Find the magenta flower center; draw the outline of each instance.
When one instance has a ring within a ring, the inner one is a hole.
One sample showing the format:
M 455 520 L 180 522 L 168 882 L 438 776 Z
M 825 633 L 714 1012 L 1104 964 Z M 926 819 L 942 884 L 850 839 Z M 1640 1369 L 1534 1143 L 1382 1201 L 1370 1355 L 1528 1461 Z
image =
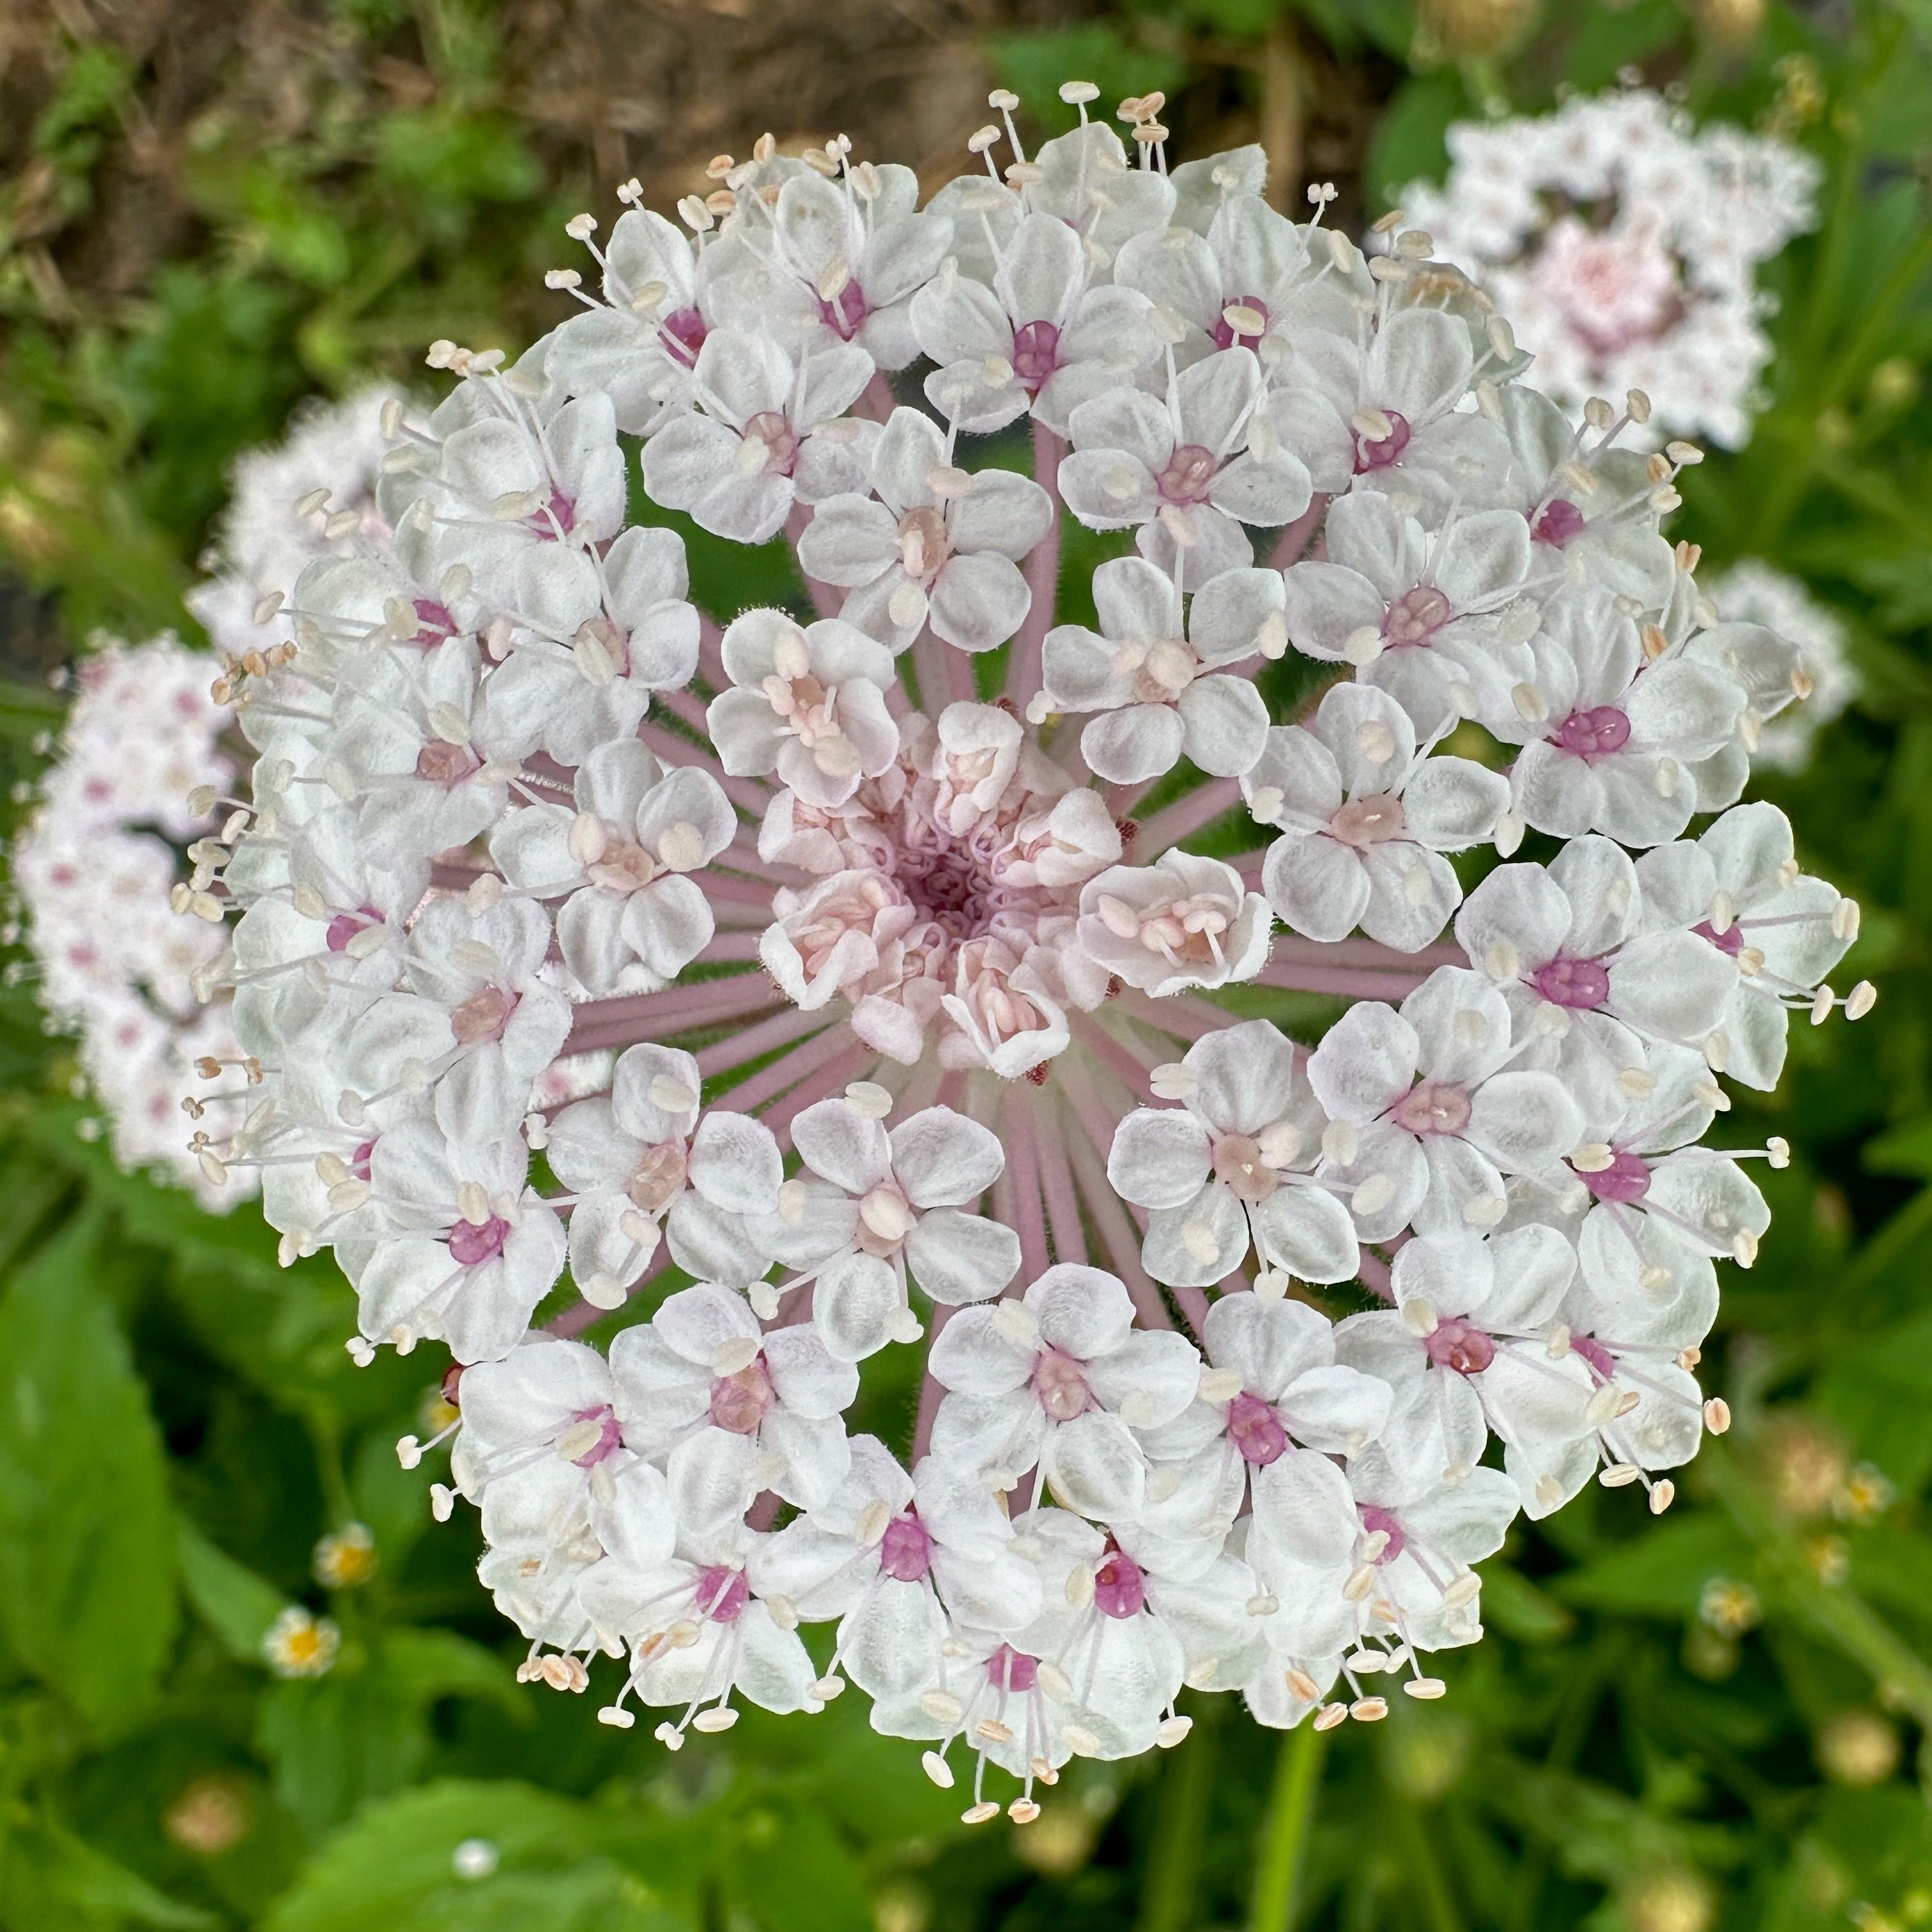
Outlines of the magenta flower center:
M 1272 318 L 1268 304 L 1256 296 L 1241 296 L 1224 304 L 1210 333 L 1217 350 L 1237 346 L 1244 340 L 1252 341 L 1265 332 Z M 1245 309 L 1259 318 L 1260 329 L 1245 328 L 1238 335 L 1226 317 L 1228 308 Z
M 1412 432 L 1408 420 L 1398 412 L 1383 410 L 1391 427 L 1388 436 L 1375 440 L 1357 434 L 1354 470 L 1359 474 L 1388 467 L 1400 460 L 1409 444 Z
M 901 1582 L 916 1582 L 924 1580 L 931 1568 L 932 1538 L 914 1511 L 908 1511 L 892 1519 L 887 1525 L 879 1546 L 880 1567 L 884 1574 Z
M 1266 1466 L 1279 1459 L 1288 1448 L 1288 1433 L 1271 1406 L 1256 1394 L 1244 1390 L 1232 1398 L 1228 1408 L 1228 1433 L 1240 1454 L 1251 1466 Z
M 693 367 L 708 332 L 704 319 L 695 306 L 675 311 L 664 318 L 660 326 L 660 340 L 668 354 L 686 368 Z
M 1587 528 L 1586 519 L 1576 506 L 1568 499 L 1558 497 L 1550 500 L 1538 514 L 1531 526 L 1533 541 L 1561 550 L 1581 536 Z
M 1060 331 L 1055 324 L 1042 320 L 1026 323 L 1015 332 L 1011 364 L 1016 380 L 1030 393 L 1035 393 L 1046 383 L 1058 368 Z
M 596 1438 L 586 1449 L 572 1459 L 578 1466 L 589 1468 L 603 1462 L 616 1453 L 622 1444 L 621 1429 L 614 1411 L 608 1404 L 578 1412 L 572 1418 L 573 1424 L 593 1424 L 598 1428 Z
M 1531 981 L 1540 997 L 1553 1004 L 1577 1010 L 1600 1007 L 1609 997 L 1610 983 L 1606 969 L 1592 959 L 1561 957 L 1548 962 L 1534 973 Z
M 412 641 L 431 648 L 455 634 L 458 628 L 452 613 L 440 602 L 424 598 L 413 600 L 413 610 L 419 625 Z
M 481 1225 L 466 1220 L 457 1221 L 448 1238 L 448 1250 L 452 1259 L 464 1268 L 478 1266 L 497 1258 L 502 1252 L 510 1230 L 508 1222 L 494 1214 Z
M 1095 1604 L 1102 1615 L 1120 1621 L 1138 1615 L 1145 1604 L 1144 1576 L 1139 1566 L 1122 1551 L 1112 1550 L 1095 1574 Z
M 1622 749 L 1630 739 L 1631 727 L 1625 712 L 1613 706 L 1572 711 L 1562 722 L 1552 740 L 1561 749 L 1586 759 L 1613 754 Z
M 1376 1506 L 1361 1505 L 1358 1510 L 1364 1530 L 1370 1534 L 1382 1534 L 1388 1539 L 1379 1555 L 1373 1560 L 1379 1565 L 1387 1565 L 1401 1555 L 1406 1546 L 1406 1536 L 1396 1516 L 1391 1512 Z
M 1592 1196 L 1601 1201 L 1627 1203 L 1640 1201 L 1648 1192 L 1652 1177 L 1648 1166 L 1634 1152 L 1620 1149 L 1614 1151 L 1610 1166 L 1594 1172 L 1580 1173 L 1579 1176 Z
M 1616 1378 L 1616 1364 L 1609 1350 L 1592 1336 L 1573 1335 L 1570 1339 L 1570 1350 L 1587 1364 L 1597 1381 L 1606 1384 Z
M 1070 1421 L 1094 1405 L 1082 1366 L 1076 1358 L 1056 1348 L 1048 1347 L 1038 1354 L 1031 1378 L 1032 1385 L 1048 1417 L 1056 1421 Z
M 1390 648 L 1427 646 L 1435 635 L 1454 616 L 1453 607 L 1444 593 L 1432 585 L 1418 585 L 1403 593 L 1390 605 L 1382 626 L 1382 635 Z
M 1467 1126 L 1472 1114 L 1469 1097 L 1460 1087 L 1447 1082 L 1424 1080 L 1420 1082 L 1391 1109 L 1391 1118 L 1406 1131 L 1418 1136 L 1460 1134 Z
M 554 487 L 545 504 L 532 520 L 538 536 L 550 541 L 570 535 L 574 526 L 574 502 Z
M 1003 1643 L 989 1655 L 986 1666 L 988 1682 L 995 1690 L 1024 1694 L 1034 1689 L 1037 1677 L 1038 1660 Z
M 1734 921 L 1721 933 L 1718 932 L 1707 920 L 1693 928 L 1694 932 L 1729 956 L 1735 958 L 1742 952 L 1744 942 L 1741 926 Z
M 733 1433 L 748 1436 L 756 1434 L 767 1411 L 776 1404 L 776 1396 L 761 1356 L 731 1375 L 718 1377 L 712 1382 L 708 1414 L 712 1424 Z
M 382 922 L 381 914 L 374 909 L 365 907 L 358 912 L 338 914 L 328 922 L 325 935 L 326 949 L 332 952 L 343 952 L 359 932 Z
M 848 280 L 836 296 L 829 302 L 821 297 L 818 302 L 821 321 L 845 340 L 850 340 L 858 332 L 870 312 L 865 292 L 856 279 Z
M 1465 1376 L 1481 1372 L 1490 1366 L 1496 1353 L 1496 1343 L 1490 1334 L 1458 1317 L 1440 1319 L 1433 1331 L 1423 1340 L 1425 1349 L 1432 1362 Z
M 1206 500 L 1218 466 L 1214 454 L 1200 445 L 1186 444 L 1175 447 L 1167 464 L 1155 478 L 1159 493 L 1164 502 L 1180 506 L 1190 506 Z
M 744 1571 L 714 1564 L 700 1571 L 694 1591 L 696 1607 L 711 1621 L 720 1624 L 735 1623 L 750 1598 L 748 1586 Z

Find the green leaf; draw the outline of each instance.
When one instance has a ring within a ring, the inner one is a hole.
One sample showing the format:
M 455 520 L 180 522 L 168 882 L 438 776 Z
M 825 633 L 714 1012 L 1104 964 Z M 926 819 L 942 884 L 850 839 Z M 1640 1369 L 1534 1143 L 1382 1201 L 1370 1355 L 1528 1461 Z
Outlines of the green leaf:
M 182 1582 L 191 1605 L 235 1658 L 252 1662 L 260 1662 L 262 1640 L 288 1601 L 273 1586 L 214 1545 L 187 1522 L 181 1523 L 178 1547 Z
M 166 1489 L 162 1444 L 123 1338 L 92 1276 L 100 1258 L 98 1221 L 89 1215 L 75 1222 L 16 1278 L 0 1309 L 0 1627 L 22 1664 L 67 1696 L 100 1734 L 111 1734 L 136 1721 L 151 1700 L 176 1630 L 175 1529 Z
M 1724 1517 L 1703 1510 L 1669 1520 L 1606 1551 L 1556 1582 L 1553 1592 L 1562 1601 L 1581 1607 L 1642 1616 L 1677 1617 L 1695 1613 L 1704 1585 L 1714 1576 L 1744 1575 L 1753 1566 L 1752 1551 L 1741 1534 Z
M 368 1808 L 324 1846 L 267 1918 L 263 1932 L 673 1932 L 686 1922 L 640 1882 L 598 1854 L 605 1828 L 599 1814 L 576 1802 L 522 1784 L 440 1780 Z M 466 1880 L 458 1873 L 458 1847 L 480 1862 L 494 1858 L 489 1875 Z
M 444 1630 L 400 1628 L 373 1635 L 365 1644 L 346 1642 L 334 1669 L 320 1678 L 280 1683 L 263 1700 L 258 1717 L 257 1744 L 274 1765 L 276 1794 L 310 1832 L 318 1833 L 348 1816 L 365 1798 L 389 1794 L 418 1775 L 430 1757 L 429 1709 L 439 1698 L 462 1695 L 500 1703 L 518 1719 L 528 1716 L 526 1704 L 509 1666 L 475 1644 Z
M 848 1932 L 866 1923 L 867 1903 L 862 1874 L 852 1855 L 821 1813 L 802 1810 L 787 1814 L 755 1808 L 745 1816 L 740 1829 L 746 1852 L 722 1860 L 721 1876 L 733 1900 L 742 1904 L 764 1932 Z
M 1418 180 L 1440 181 L 1448 164 L 1444 136 L 1450 124 L 1472 112 L 1467 94 L 1458 75 L 1447 70 L 1414 77 L 1402 84 L 1378 124 L 1365 168 L 1365 182 L 1372 205 L 1379 211 L 1395 206 L 1411 183 Z
M 1484 1566 L 1482 1606 L 1484 1621 L 1520 1642 L 1529 1644 L 1548 1644 L 1562 1641 L 1573 1632 L 1576 1619 L 1568 1608 L 1508 1564 L 1494 1561 Z
M 1056 92 L 1061 82 L 1076 78 L 1090 81 L 1101 88 L 1100 104 L 1111 116 L 1112 104 L 1121 98 L 1155 90 L 1174 94 L 1186 78 L 1185 64 L 1174 58 L 1131 44 L 1110 26 L 1097 22 L 1058 31 L 995 37 L 988 45 L 991 63 L 1001 83 L 1017 92 L 1055 135 L 1074 124 L 1076 110 L 1060 106 Z
M 13 1932 L 101 1932 L 132 1924 L 160 1929 L 160 1932 L 200 1932 L 218 1924 L 212 1914 L 170 1898 L 106 1853 L 50 1820 L 38 1820 L 8 1836 L 0 1863 L 0 1920 Z

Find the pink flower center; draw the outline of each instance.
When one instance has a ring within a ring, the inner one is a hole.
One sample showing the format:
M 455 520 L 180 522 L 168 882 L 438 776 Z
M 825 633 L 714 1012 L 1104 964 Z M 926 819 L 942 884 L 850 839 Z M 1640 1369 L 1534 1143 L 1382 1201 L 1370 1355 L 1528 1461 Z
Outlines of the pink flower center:
M 1609 1350 L 1592 1336 L 1571 1335 L 1570 1350 L 1586 1364 L 1599 1383 L 1606 1383 L 1616 1378 L 1616 1364 Z
M 545 505 L 532 520 L 537 535 L 543 539 L 554 540 L 568 536 L 574 528 L 574 503 L 554 487 Z
M 518 997 L 500 987 L 488 985 L 467 997 L 452 1012 L 451 1022 L 453 1034 L 459 1044 L 469 1046 L 501 1039 L 518 1004 Z
M 1070 1421 L 1094 1406 L 1090 1392 L 1079 1361 L 1060 1348 L 1050 1346 L 1042 1350 L 1036 1357 L 1031 1378 L 1032 1386 L 1048 1417 L 1056 1422 Z
M 1406 818 L 1400 798 L 1391 794 L 1379 793 L 1346 801 L 1333 815 L 1329 828 L 1331 836 L 1342 844 L 1358 850 L 1364 850 L 1399 837 L 1406 828 Z
M 494 1259 L 502 1254 L 510 1230 L 508 1222 L 494 1214 L 482 1224 L 459 1220 L 451 1230 L 448 1247 L 452 1259 L 462 1267 L 476 1267 Z
M 1558 307 L 1574 334 L 1595 354 L 1608 356 L 1664 336 L 1682 317 L 1683 298 L 1677 264 L 1664 243 L 1656 220 L 1633 219 L 1609 231 L 1593 231 L 1573 214 L 1550 228 L 1532 278 L 1540 292 Z
M 935 508 L 922 507 L 910 510 L 900 520 L 896 530 L 902 567 L 908 578 L 922 585 L 928 585 L 945 565 L 950 554 L 950 546 L 943 514 Z
M 1382 412 L 1391 425 L 1388 436 L 1375 440 L 1358 434 L 1355 440 L 1355 468 L 1357 473 L 1370 472 L 1392 466 L 1401 458 L 1410 442 L 1412 430 L 1408 420 L 1399 412 L 1386 410 Z
M 598 1428 L 596 1438 L 586 1450 L 571 1460 L 579 1467 L 593 1468 L 615 1454 L 622 1444 L 621 1429 L 613 1409 L 607 1405 L 580 1412 L 572 1417 L 573 1424 L 593 1424 Z
M 1392 1108 L 1391 1118 L 1404 1130 L 1418 1136 L 1460 1134 L 1468 1125 L 1472 1114 L 1472 1102 L 1462 1089 L 1450 1082 L 1425 1080 L 1420 1082 Z
M 1030 393 L 1036 393 L 1058 369 L 1060 330 L 1054 323 L 1038 320 L 1025 324 L 1015 332 L 1011 362 L 1016 380 Z
M 1214 454 L 1201 445 L 1187 444 L 1175 447 L 1167 464 L 1155 479 L 1162 502 L 1184 507 L 1206 500 L 1218 466 Z
M 658 862 L 646 848 L 635 842 L 628 841 L 608 844 L 599 859 L 587 868 L 587 878 L 598 887 L 624 896 L 643 890 L 654 883 L 660 874 Z
M 1444 593 L 1432 585 L 1418 585 L 1402 593 L 1390 605 L 1382 627 L 1383 638 L 1390 648 L 1427 646 L 1435 635 L 1454 616 L 1453 607 Z
M 655 1214 L 671 1204 L 683 1192 L 688 1167 L 687 1150 L 682 1140 L 672 1140 L 645 1148 L 625 1184 L 625 1193 L 635 1206 L 647 1214 Z
M 921 920 L 937 925 L 951 938 L 962 940 L 976 936 L 984 930 L 997 889 L 994 881 L 969 845 L 947 841 L 927 850 L 913 845 L 900 849 L 895 874 Z
M 1032 1691 L 1037 1680 L 1038 1660 L 1003 1643 L 988 1656 L 986 1668 L 989 1684 L 996 1690 L 1023 1694 Z
M 1551 500 L 1538 514 L 1532 525 L 1532 540 L 1561 550 L 1587 530 L 1587 520 L 1577 506 L 1568 499 L 1558 497 Z
M 1260 1397 L 1244 1390 L 1230 1401 L 1227 1424 L 1228 1436 L 1244 1460 L 1258 1468 L 1271 1464 L 1286 1452 L 1288 1446 L 1288 1433 L 1270 1405 Z
M 668 353 L 687 368 L 693 366 L 708 332 L 703 315 L 695 307 L 680 310 L 664 316 L 660 326 L 660 340 Z
M 879 1546 L 880 1567 L 884 1574 L 901 1582 L 916 1582 L 924 1580 L 931 1568 L 932 1539 L 914 1512 L 909 1510 L 889 1522 Z
M 708 1418 L 714 1426 L 747 1437 L 757 1434 L 766 1414 L 776 1402 L 776 1396 L 761 1356 L 733 1374 L 715 1378 L 711 1388 Z
M 818 305 L 821 321 L 843 339 L 849 341 L 857 334 L 870 312 L 866 295 L 856 279 L 848 280 L 836 296 L 830 302 L 820 297 Z
M 338 914 L 328 923 L 325 934 L 325 944 L 328 952 L 344 952 L 358 932 L 383 922 L 381 914 L 372 908 L 364 907 L 359 912 Z
M 800 440 L 787 417 L 779 411 L 766 411 L 757 412 L 746 422 L 742 434 L 744 444 L 749 454 L 754 457 L 758 446 L 762 446 L 764 452 L 761 464 L 751 473 L 790 476 L 796 464 Z
M 1220 1137 L 1214 1145 L 1213 1165 L 1215 1174 L 1240 1202 L 1255 1204 L 1270 1198 L 1280 1184 L 1277 1172 L 1264 1162 L 1259 1142 L 1248 1136 L 1231 1134 Z
M 1496 1343 L 1490 1334 L 1458 1317 L 1441 1319 L 1423 1343 L 1431 1361 L 1465 1377 L 1484 1372 L 1490 1366 L 1496 1353 Z
M 1144 1575 L 1139 1566 L 1126 1553 L 1117 1549 L 1111 1551 L 1095 1574 L 1095 1605 L 1102 1615 L 1120 1621 L 1138 1615 L 1145 1604 Z
M 1534 973 L 1532 982 L 1540 998 L 1553 1004 L 1577 1010 L 1600 1007 L 1609 996 L 1610 983 L 1606 969 L 1594 960 L 1574 958 L 1560 958 L 1548 962 Z
M 1735 958 L 1742 952 L 1744 942 L 1742 926 L 1734 921 L 1721 933 L 1718 932 L 1707 920 L 1693 928 L 1694 932 L 1729 956 Z
M 439 739 L 425 744 L 419 752 L 415 769 L 418 776 L 452 790 L 482 768 L 483 761 L 470 746 L 452 744 Z
M 1388 1540 L 1375 1561 L 1378 1565 L 1387 1565 L 1400 1556 L 1406 1545 L 1406 1536 L 1394 1514 L 1377 1506 L 1365 1505 L 1358 1508 L 1358 1514 L 1364 1530 L 1370 1534 L 1382 1534 Z
M 1224 304 L 1210 333 L 1216 350 L 1223 350 L 1238 345 L 1244 340 L 1252 341 L 1266 332 L 1272 316 L 1267 304 L 1256 296 L 1241 296 Z M 1226 316 L 1228 308 L 1247 309 L 1260 319 L 1260 329 L 1245 328 L 1238 335 Z
M 710 1621 L 723 1625 L 735 1622 L 743 1611 L 750 1595 L 748 1586 L 744 1571 L 714 1564 L 700 1570 L 694 1587 L 695 1606 Z
M 1629 1204 L 1642 1199 L 1649 1190 L 1652 1178 L 1650 1168 L 1640 1156 L 1628 1150 L 1615 1150 L 1610 1166 L 1594 1172 L 1580 1172 L 1578 1176 L 1591 1194 L 1599 1201 Z
M 1630 739 L 1631 727 L 1625 712 L 1614 706 L 1606 706 L 1571 712 L 1562 722 L 1551 740 L 1563 750 L 1586 759 L 1613 754 L 1622 749 Z

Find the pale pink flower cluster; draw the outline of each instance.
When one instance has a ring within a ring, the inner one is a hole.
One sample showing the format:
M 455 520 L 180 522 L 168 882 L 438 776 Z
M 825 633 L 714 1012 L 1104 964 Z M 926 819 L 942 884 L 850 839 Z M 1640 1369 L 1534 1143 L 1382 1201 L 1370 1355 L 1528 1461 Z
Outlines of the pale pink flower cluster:
M 1756 285 L 1757 268 L 1814 224 L 1820 169 L 1814 158 L 1780 139 L 1718 123 L 1696 129 L 1683 110 L 1644 89 L 1628 88 L 1599 97 L 1574 98 L 1548 116 L 1455 124 L 1448 135 L 1452 165 L 1444 184 L 1413 184 L 1402 195 L 1408 217 L 1433 236 L 1443 258 L 1468 272 L 1493 298 L 1537 362 L 1526 380 L 1574 412 L 1590 398 L 1640 387 L 1650 396 L 1658 430 L 1738 448 L 1748 440 L 1761 377 L 1772 352 L 1762 324 L 1771 300 Z
M 259 1087 L 225 1082 L 214 1169 L 256 1169 L 286 1258 L 330 1247 L 357 1293 L 356 1358 L 442 1342 L 461 1420 L 435 1508 L 479 1508 L 485 1584 L 531 1644 L 526 1672 L 567 1690 L 610 1675 L 609 1724 L 656 1706 L 665 1745 L 733 1724 L 740 1701 L 808 1712 L 856 1684 L 940 1785 L 1010 1773 L 1022 1822 L 1067 1762 L 1178 1744 L 1181 1688 L 1237 1690 L 1264 1723 L 1329 1726 L 1444 1690 L 1421 1658 L 1480 1636 L 1479 1562 L 1593 1479 L 1670 1504 L 1673 1470 L 1727 1414 L 1694 1376 L 1724 1264 L 1749 1266 L 1770 1214 L 1746 1166 L 1789 1150 L 1702 1146 L 1734 1082 L 1775 1084 L 1792 1018 L 1869 1006 L 1826 982 L 1856 935 L 1857 907 L 1802 868 L 1782 814 L 1739 801 L 1762 730 L 1804 683 L 1788 641 L 1716 614 L 1660 527 L 1690 447 L 1634 452 L 1650 400 L 1589 401 L 1579 428 L 1532 388 L 1510 328 L 1414 230 L 1379 257 L 1268 206 L 1258 148 L 1168 167 L 1157 98 L 1124 104 L 1133 152 L 1069 85 L 1078 124 L 1028 153 L 1000 93 L 973 171 L 934 194 L 838 142 L 788 158 L 766 137 L 669 221 L 632 203 L 593 253 L 599 291 L 558 270 L 584 308 L 514 362 L 439 343 L 430 361 L 460 378 L 433 412 L 397 411 L 373 509 L 320 507 L 343 542 L 254 607 L 280 641 L 220 680 L 256 754 L 250 813 L 226 822 L 196 887 L 236 918 L 200 985 L 226 992 Z M 794 605 L 701 614 L 676 535 L 627 518 L 632 463 L 651 500 L 733 542 L 788 536 L 801 568 Z M 909 1443 L 848 1432 L 868 1361 L 924 1344 L 926 1372 Z M 1058 622 L 1064 521 L 1120 536 L 1090 585 L 1096 626 Z M 1292 650 L 1330 681 L 1296 718 L 1271 708 L 1269 667 Z M 1319 1040 L 1290 1038 L 1275 992 L 1352 1001 Z M 970 439 L 1026 418 L 1033 476 L 977 462 Z M 1505 749 L 1482 763 L 1444 748 L 1470 719 Z M 1528 827 L 1556 842 L 1549 865 L 1513 857 Z

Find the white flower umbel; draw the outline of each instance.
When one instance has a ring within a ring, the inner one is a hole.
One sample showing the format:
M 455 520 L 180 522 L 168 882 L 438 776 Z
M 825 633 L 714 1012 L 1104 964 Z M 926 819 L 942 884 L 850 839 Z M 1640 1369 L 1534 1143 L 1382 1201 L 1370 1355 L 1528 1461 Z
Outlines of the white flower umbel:
M 1874 994 L 1824 982 L 1857 933 L 1856 906 L 1802 871 L 1781 815 L 1738 800 L 1760 733 L 1804 681 L 1795 646 L 1712 605 L 1660 527 L 1693 448 L 1630 448 L 1652 405 L 1589 400 L 1578 429 L 1532 391 L 1508 326 L 1414 231 L 1371 265 L 1347 238 L 1268 208 L 1258 148 L 1168 169 L 1156 96 L 1126 104 L 1132 152 L 1069 83 L 1070 130 L 1024 152 L 1004 92 L 966 174 L 931 197 L 848 142 L 718 161 L 675 225 L 632 204 L 592 254 L 598 294 L 558 271 L 584 310 L 516 360 L 436 344 L 454 386 L 432 412 L 394 411 L 375 502 L 286 586 L 287 648 L 227 664 L 218 692 L 256 754 L 251 797 L 193 852 L 201 991 L 227 992 L 249 1082 L 206 1108 L 202 1167 L 261 1176 L 286 1256 L 332 1246 L 362 1295 L 357 1357 L 441 1336 L 459 1359 L 455 1482 L 483 1510 L 483 1581 L 534 1646 L 527 1672 L 569 1690 L 627 1662 L 606 1722 L 658 1704 L 664 1743 L 732 1723 L 738 1699 L 807 1712 L 855 1684 L 940 1784 L 1014 1776 L 1022 1824 L 1067 1762 L 1180 1743 L 1179 1687 L 1237 1688 L 1270 1724 L 1384 1715 L 1383 1677 L 1437 1696 L 1421 1654 L 1476 1640 L 1480 1562 L 1520 1506 L 1546 1513 L 1590 1478 L 1648 1484 L 1654 1508 L 1707 1426 L 1692 1373 L 1724 1260 L 1748 1265 L 1768 1217 L 1738 1150 L 1703 1147 L 1726 1076 L 1774 1082 L 1790 1011 L 1864 1012 Z M 784 532 L 802 566 L 793 601 L 700 615 L 667 508 L 746 544 Z M 889 1416 L 910 1347 L 927 1352 L 908 1439 L 847 1434 L 863 1379 Z M 1458 854 L 1512 854 L 1528 824 L 1570 842 L 1549 864 L 1493 866 L 1466 903 Z M 1085 584 L 1061 581 L 1066 519 L 1131 540 Z M 1352 1003 L 1318 1037 L 1285 1034 L 1296 991 Z M 1273 666 L 1293 648 L 1327 687 L 1292 716 Z M 975 439 L 1028 418 L 1033 474 Z M 652 521 L 625 527 L 633 438 Z

